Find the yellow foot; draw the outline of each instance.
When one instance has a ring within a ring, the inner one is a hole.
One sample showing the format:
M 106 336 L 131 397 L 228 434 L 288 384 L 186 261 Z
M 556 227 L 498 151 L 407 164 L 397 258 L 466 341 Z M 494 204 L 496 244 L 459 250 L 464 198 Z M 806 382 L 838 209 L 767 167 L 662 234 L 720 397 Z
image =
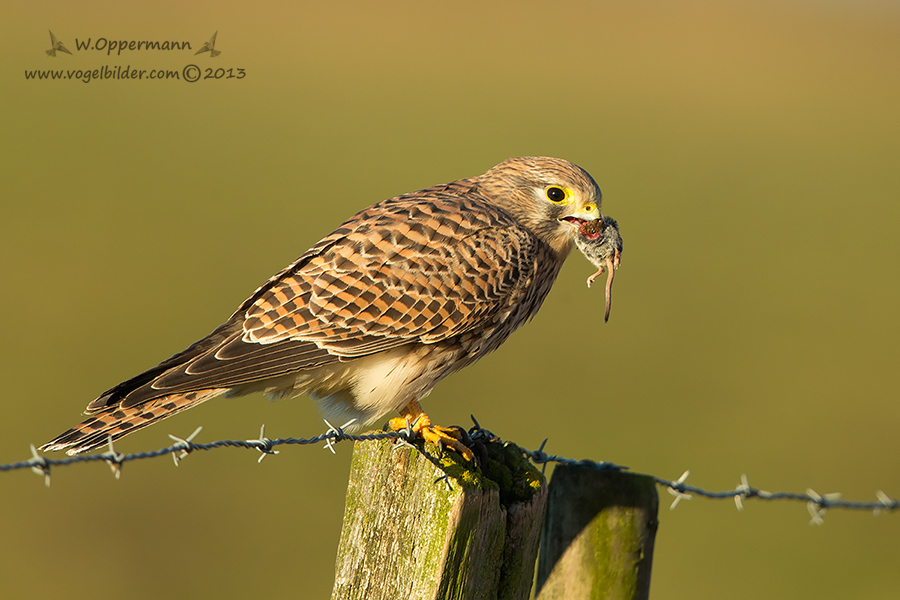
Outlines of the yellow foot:
M 432 425 L 430 419 L 421 408 L 417 401 L 413 401 L 404 409 L 400 409 L 401 417 L 391 419 L 388 423 L 390 430 L 399 431 L 411 426 L 414 433 L 421 436 L 426 441 L 435 444 L 442 449 L 449 448 L 455 451 L 468 461 L 474 462 L 474 453 L 462 443 L 462 434 L 456 429 Z

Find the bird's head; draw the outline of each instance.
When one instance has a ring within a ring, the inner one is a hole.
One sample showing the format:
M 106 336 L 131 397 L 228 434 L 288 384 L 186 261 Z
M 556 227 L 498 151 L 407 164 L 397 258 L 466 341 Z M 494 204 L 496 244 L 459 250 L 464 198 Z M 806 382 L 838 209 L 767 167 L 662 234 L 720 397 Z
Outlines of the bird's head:
M 479 186 L 490 200 L 505 210 L 549 245 L 563 258 L 570 250 L 577 234 L 591 222 L 600 219 L 601 191 L 591 176 L 578 166 L 565 160 L 547 157 L 521 157 L 508 159 L 477 178 Z

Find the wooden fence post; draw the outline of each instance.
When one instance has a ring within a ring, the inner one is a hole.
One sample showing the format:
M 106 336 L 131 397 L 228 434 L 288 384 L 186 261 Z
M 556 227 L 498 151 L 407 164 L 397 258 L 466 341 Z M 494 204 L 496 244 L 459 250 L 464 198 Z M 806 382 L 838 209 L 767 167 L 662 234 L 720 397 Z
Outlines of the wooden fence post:
M 333 600 L 481 599 L 526 600 L 530 593 L 548 489 L 542 476 L 514 447 L 496 443 L 485 443 L 488 459 L 482 470 L 474 469 L 454 453 L 441 454 L 434 446 L 418 444 L 417 449 L 383 440 L 355 444 L 347 493 L 344 521 L 336 564 Z
M 552 476 L 538 568 L 537 585 L 537 600 L 579 600 L 584 599 L 635 600 L 648 598 L 654 541 L 657 527 L 658 497 L 655 483 L 651 477 L 581 465 L 562 464 L 557 466 Z

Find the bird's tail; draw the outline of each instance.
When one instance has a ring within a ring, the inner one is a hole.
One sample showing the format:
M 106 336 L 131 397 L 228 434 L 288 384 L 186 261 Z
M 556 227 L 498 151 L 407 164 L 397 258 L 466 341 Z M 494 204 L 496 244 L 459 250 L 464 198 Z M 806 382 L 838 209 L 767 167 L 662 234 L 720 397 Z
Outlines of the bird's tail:
M 218 388 L 173 394 L 148 401 L 132 407 L 110 406 L 92 415 L 82 423 L 55 438 L 41 447 L 41 451 L 55 451 L 65 449 L 70 456 L 91 450 L 107 444 L 110 437 L 115 440 L 226 392 L 229 388 Z

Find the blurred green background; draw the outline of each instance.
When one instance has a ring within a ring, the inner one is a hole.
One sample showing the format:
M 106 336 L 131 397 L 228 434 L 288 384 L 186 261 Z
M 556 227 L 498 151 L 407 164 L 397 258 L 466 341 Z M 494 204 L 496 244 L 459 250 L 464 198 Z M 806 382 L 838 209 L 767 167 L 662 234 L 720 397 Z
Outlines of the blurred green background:
M 436 422 L 467 424 L 469 414 L 506 439 L 571 457 L 608 460 L 672 479 L 691 468 L 690 484 L 731 490 L 745 472 L 752 484 L 770 490 L 841 492 L 850 499 L 874 500 L 876 489 L 900 497 L 897 259 L 900 255 L 900 5 L 861 0 L 528 2 L 243 3 L 239 2 L 157 3 L 139 7 L 114 2 L 7 4 L 2 21 L 0 277 L 2 281 L 4 416 L 0 424 L 0 463 L 26 459 L 29 443 L 41 444 L 79 421 L 82 408 L 105 389 L 180 350 L 221 323 L 253 289 L 360 208 L 392 195 L 482 172 L 509 156 L 539 154 L 568 158 L 591 172 L 605 191 L 604 211 L 618 219 L 626 243 L 609 324 L 602 325 L 603 290 L 584 288 L 592 265 L 573 253 L 541 313 L 497 353 L 439 385 L 424 405 Z M 0 587 L 7 598 L 328 597 L 351 447 L 343 443 L 335 456 L 317 447 L 292 447 L 258 465 L 254 454 L 229 449 L 191 457 L 176 470 L 168 459 L 127 464 L 120 482 L 102 465 L 59 468 L 49 490 L 29 471 L 0 474 Z M 690 500 L 671 513 L 665 490 L 651 586 L 655 598 L 884 598 L 900 596 L 900 515 L 830 511 L 823 527 L 811 527 L 804 504 L 751 502 L 742 513 L 729 501 Z M 153 450 L 204 425 L 199 441 L 256 437 L 263 422 L 270 437 L 312 436 L 325 427 L 305 398 L 272 403 L 255 396 L 214 401 L 121 441 L 118 451 Z M 159 81 L 26 81 L 26 69 L 180 68 L 244 68 L 244 80 Z M 198 49 L 217 30 L 219 58 L 184 52 L 127 52 L 119 56 L 75 50 L 75 39 L 188 40 Z M 48 28 L 74 53 L 50 59 Z

